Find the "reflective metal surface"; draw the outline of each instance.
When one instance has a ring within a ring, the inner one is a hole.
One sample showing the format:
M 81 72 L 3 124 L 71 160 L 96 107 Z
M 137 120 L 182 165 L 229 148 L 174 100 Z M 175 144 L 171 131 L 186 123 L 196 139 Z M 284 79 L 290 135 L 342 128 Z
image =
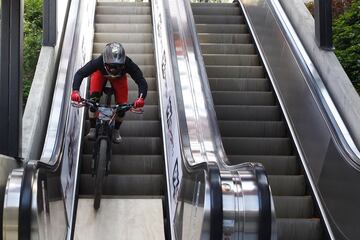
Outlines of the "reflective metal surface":
M 355 239 L 359 236 L 360 232 L 355 223 L 360 211 L 356 203 L 360 201 L 360 194 L 355 190 L 360 177 L 358 162 L 358 152 L 326 89 L 314 65 L 311 61 L 277 0 L 270 0 L 257 1 L 251 0 L 243 0 L 241 5 L 254 36 L 258 48 L 273 85 L 288 124 L 318 205 L 328 231 L 329 236 L 333 239 L 344 238 Z
M 4 203 L 3 222 L 3 240 L 14 240 L 18 239 L 19 214 L 20 196 L 20 192 L 24 169 L 15 169 L 9 176 L 8 181 L 6 186 Z
M 217 123 L 209 85 L 198 41 L 191 9 L 189 1 L 158 1 L 152 0 L 155 43 L 157 55 L 158 80 L 159 86 L 165 154 L 168 181 L 167 185 L 170 189 L 168 198 L 171 211 L 172 237 L 178 239 L 236 239 L 240 236 L 256 238 L 257 234 L 259 207 L 248 205 L 241 205 L 242 201 L 259 202 L 259 196 L 257 190 L 257 184 L 251 172 L 253 165 L 249 164 L 244 164 L 236 166 L 228 166 Z M 223 179 L 219 177 L 218 182 L 224 180 L 223 185 L 233 181 L 234 188 L 227 192 L 221 192 L 220 202 L 216 203 L 211 199 L 212 191 L 221 191 L 221 186 L 216 189 L 212 189 L 209 172 L 210 165 L 222 170 Z M 221 225 L 220 236 L 213 235 L 212 214 L 219 206 L 225 214 L 217 217 Z M 176 168 L 178 179 L 180 179 L 180 187 L 174 188 L 173 165 L 181 167 Z M 271 207 L 268 213 L 272 218 L 269 225 L 275 226 L 274 209 L 270 198 Z M 244 180 L 245 186 L 240 188 L 241 180 Z M 223 235 L 223 229 L 227 229 L 226 236 Z M 277 228 L 269 226 L 274 232 Z M 172 212 L 176 204 L 176 213 Z M 179 139 L 171 137 L 179 135 Z M 245 223 L 244 215 L 248 216 Z M 277 233 L 273 233 L 274 240 Z M 226 178 L 231 175 L 231 180 Z M 229 228 L 229 223 L 234 225 Z M 236 202 L 228 201 L 231 199 Z

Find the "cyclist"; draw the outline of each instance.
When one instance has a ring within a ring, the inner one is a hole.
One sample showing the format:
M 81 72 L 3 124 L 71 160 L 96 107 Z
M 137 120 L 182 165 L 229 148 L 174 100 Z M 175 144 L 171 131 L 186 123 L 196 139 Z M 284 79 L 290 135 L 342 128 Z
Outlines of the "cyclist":
M 128 73 L 138 86 L 138 97 L 134 103 L 134 108 L 140 108 L 144 106 L 144 99 L 146 98 L 148 86 L 142 72 L 138 66 L 125 54 L 125 50 L 121 44 L 116 42 L 114 42 L 106 45 L 103 53 L 98 57 L 90 61 L 76 72 L 73 82 L 73 90 L 71 94 L 71 100 L 77 102 L 81 101 L 79 90 L 82 80 L 91 75 L 90 86 L 90 99 L 99 102 L 104 87 L 109 80 L 114 91 L 116 104 L 128 104 L 128 81 L 126 73 Z M 118 144 L 121 140 L 121 138 L 119 129 L 125 115 L 125 112 L 118 112 L 115 122 L 115 127 L 113 133 L 113 141 Z M 89 109 L 90 130 L 86 137 L 90 140 L 95 140 L 96 132 L 96 114 L 93 109 Z

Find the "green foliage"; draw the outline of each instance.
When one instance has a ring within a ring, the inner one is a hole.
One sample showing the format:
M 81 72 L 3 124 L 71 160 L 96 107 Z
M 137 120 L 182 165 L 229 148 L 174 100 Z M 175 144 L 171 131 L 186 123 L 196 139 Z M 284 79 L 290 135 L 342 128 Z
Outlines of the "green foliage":
M 24 105 L 25 105 L 30 89 L 32 81 L 35 71 L 39 54 L 40 53 L 42 37 L 42 5 L 43 0 L 25 0 L 24 5 L 24 59 L 23 70 L 24 68 L 23 83 L 23 87 Z
M 338 58 L 346 72 L 349 77 L 353 83 L 358 92 L 360 93 L 360 0 L 354 0 L 350 8 L 342 15 L 334 21 L 333 26 L 333 40 L 335 48 L 335 52 Z

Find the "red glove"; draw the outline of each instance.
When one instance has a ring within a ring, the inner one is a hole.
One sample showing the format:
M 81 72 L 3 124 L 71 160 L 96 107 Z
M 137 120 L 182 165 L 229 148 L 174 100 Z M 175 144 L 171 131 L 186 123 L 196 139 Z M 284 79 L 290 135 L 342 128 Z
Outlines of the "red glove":
M 142 108 L 144 105 L 144 99 L 140 97 L 134 102 L 134 108 Z
M 71 96 L 71 100 L 75 102 L 79 102 L 81 101 L 81 97 L 79 91 L 75 90 L 73 92 L 72 90 Z

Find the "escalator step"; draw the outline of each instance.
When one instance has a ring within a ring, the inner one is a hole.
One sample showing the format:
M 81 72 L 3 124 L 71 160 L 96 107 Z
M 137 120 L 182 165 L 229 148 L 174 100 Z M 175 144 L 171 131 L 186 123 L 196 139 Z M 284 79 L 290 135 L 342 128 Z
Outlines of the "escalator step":
M 281 114 L 279 106 L 256 106 L 234 105 L 229 106 L 225 105 L 216 105 L 215 109 L 218 120 L 233 120 L 237 121 L 241 120 L 250 121 L 279 121 L 281 118 Z
M 212 34 L 203 33 L 199 33 L 198 36 L 199 40 L 202 44 L 209 43 L 217 43 L 220 48 L 220 44 L 251 44 L 252 40 L 250 34 L 216 34 L 212 33 Z
M 294 174 L 298 174 L 299 172 L 299 168 L 297 162 L 296 156 L 282 156 L 276 155 L 272 156 L 262 155 L 250 155 L 252 156 L 244 155 L 227 155 L 227 156 L 229 160 L 232 164 L 239 164 L 247 162 L 257 162 L 263 164 L 266 170 L 267 174 L 276 175 Z
M 206 3 L 203 2 L 199 3 L 191 3 L 191 7 L 193 8 L 200 7 L 219 7 L 226 8 L 226 7 L 233 8 L 237 6 L 232 3 Z
M 148 91 L 146 96 L 145 103 L 151 105 L 157 105 L 159 101 L 159 97 L 157 92 L 155 91 Z M 128 93 L 128 98 L 130 102 L 135 100 L 137 99 L 139 95 L 138 90 L 130 90 Z
M 276 214 L 277 218 L 311 218 L 314 214 L 313 202 L 311 196 L 273 196 Z
M 215 65 L 222 66 L 220 65 L 229 66 L 259 66 L 260 64 L 259 58 L 258 55 L 250 55 L 230 54 L 225 54 L 227 55 L 221 54 L 203 54 L 204 61 L 206 65 Z
M 107 2 L 103 1 L 97 1 L 97 6 L 120 6 L 125 7 L 123 6 L 132 7 L 146 7 L 150 6 L 150 3 L 148 2 L 128 2 L 110 1 Z
M 226 153 L 232 155 L 292 155 L 291 143 L 289 138 L 259 138 L 237 137 L 223 137 L 223 142 L 224 148 Z
M 151 13 L 151 7 L 149 6 L 135 6 L 137 7 L 131 6 L 98 6 L 96 9 L 96 14 L 109 14 L 114 15 L 112 14 L 125 15 L 150 15 Z
M 271 187 L 272 193 L 275 196 L 301 196 L 305 195 L 306 192 L 305 179 L 303 175 L 268 175 L 268 179 Z
M 208 78 L 210 86 L 210 88 L 214 91 L 270 91 L 270 83 L 268 79 L 264 78 Z
M 139 155 L 157 155 L 162 154 L 162 141 L 160 137 L 146 137 L 148 138 L 140 137 L 123 137 L 121 143 L 117 144 L 112 144 L 112 154 Z M 83 150 L 84 154 L 91 154 L 93 149 L 94 143 L 93 141 L 89 141 L 85 139 Z
M 261 66 L 206 66 L 206 69 L 208 77 L 213 78 L 264 78 L 265 76 L 265 71 L 263 67 Z
M 153 29 L 151 24 L 118 24 L 113 23 L 101 24 L 97 23 L 96 25 L 95 23 L 95 31 L 98 32 L 115 33 L 120 32 L 129 34 L 130 33 L 152 33 Z
M 114 175 L 115 174 L 135 175 L 138 174 L 162 174 L 164 166 L 163 159 L 163 155 L 112 155 L 111 159 L 110 174 Z M 91 174 L 91 165 L 92 155 L 88 154 L 82 156 L 82 174 Z
M 120 23 L 125 24 L 123 23 L 132 24 L 147 24 L 151 23 L 151 16 L 149 15 L 110 15 L 108 14 L 106 15 L 99 14 L 95 16 L 95 19 L 96 23 Z
M 291 219 L 277 218 L 278 234 L 278 240 L 285 240 L 319 240 L 323 239 L 322 236 L 322 232 L 320 219 L 316 218 L 304 219 Z
M 240 15 L 240 9 L 236 7 L 232 7 L 226 8 L 219 6 L 220 7 L 214 6 L 205 7 L 203 6 L 193 6 L 192 9 L 194 15 L 233 15 L 237 16 Z
M 132 44 L 139 43 L 143 43 L 141 44 L 148 43 L 153 43 L 153 34 L 151 33 L 134 33 L 130 34 L 118 33 L 95 33 L 94 37 L 94 41 L 95 43 L 114 42 L 119 42 L 123 44 L 124 46 L 124 43 L 134 43 Z M 143 53 L 145 52 L 141 52 L 139 53 Z
M 164 176 L 160 174 L 154 175 L 156 174 L 150 175 L 151 174 L 142 175 L 136 174 L 138 175 L 109 175 L 104 178 L 103 195 L 163 195 L 164 191 L 163 187 L 164 185 Z M 92 195 L 94 188 L 94 180 L 95 178 L 90 175 L 92 174 L 81 174 L 80 179 L 81 182 L 79 192 L 83 195 Z
M 218 123 L 222 137 L 286 137 L 286 127 L 283 121 L 223 121 L 219 120 Z
M 248 27 L 244 24 L 196 24 L 197 31 L 200 33 L 215 33 L 236 34 L 241 34 L 248 33 Z
M 274 105 L 276 104 L 274 96 L 272 92 L 267 92 L 245 91 L 213 91 L 212 94 L 213 100 L 215 105 L 258 105 L 267 106 Z
M 232 16 L 222 15 L 195 15 L 194 18 L 195 22 L 199 24 L 244 24 L 244 17 L 242 16 L 238 16 L 230 15 Z
M 221 44 L 221 45 L 214 43 L 200 43 L 203 55 L 204 54 L 254 54 L 256 53 L 256 49 L 254 44 Z

